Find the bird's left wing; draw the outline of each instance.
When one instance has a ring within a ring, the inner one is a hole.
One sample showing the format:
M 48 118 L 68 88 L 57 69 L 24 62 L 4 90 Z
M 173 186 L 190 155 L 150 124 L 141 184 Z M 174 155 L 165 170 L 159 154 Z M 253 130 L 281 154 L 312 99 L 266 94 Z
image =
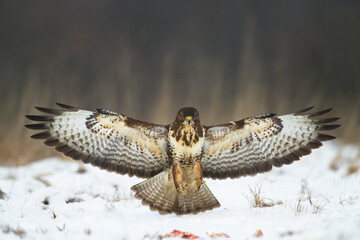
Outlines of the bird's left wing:
M 320 131 L 335 129 L 341 125 L 323 125 L 335 121 L 340 118 L 319 118 L 318 116 L 322 115 L 330 111 L 330 109 L 310 114 L 304 114 L 312 108 L 308 108 L 293 114 L 278 116 L 274 114 L 266 114 L 249 118 L 223 125 L 206 127 L 204 154 L 201 162 L 203 170 L 203 177 L 207 177 L 215 179 L 234 178 L 270 171 L 273 166 L 279 167 L 285 164 L 290 164 L 304 155 L 310 154 L 312 149 L 320 147 L 324 141 L 336 138 L 319 132 Z
M 90 163 L 103 169 L 113 171 L 131 176 L 135 175 L 139 177 L 149 178 L 164 170 L 168 166 L 167 147 L 167 140 L 168 128 L 165 126 L 142 122 L 108 110 L 99 109 L 95 112 L 83 110 L 63 104 L 57 104 L 63 109 L 36 108 L 41 112 L 49 114 L 45 116 L 26 115 L 29 120 L 43 122 L 39 123 L 26 125 L 27 128 L 43 131 L 30 137 L 37 139 L 43 139 L 45 144 L 49 146 L 54 146 L 56 150 L 76 160 L 81 160 L 86 163 Z

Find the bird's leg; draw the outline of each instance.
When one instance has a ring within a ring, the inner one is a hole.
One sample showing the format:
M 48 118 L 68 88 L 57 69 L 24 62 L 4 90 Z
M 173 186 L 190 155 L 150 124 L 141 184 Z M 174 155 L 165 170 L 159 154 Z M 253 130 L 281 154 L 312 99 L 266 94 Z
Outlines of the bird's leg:
M 184 186 L 183 182 L 183 178 L 182 180 L 183 175 L 180 163 L 174 160 L 172 168 L 174 181 L 176 189 L 178 193 L 182 193 L 184 195 L 186 194 L 186 190 L 188 186 L 186 183 Z
M 202 178 L 202 169 L 200 161 L 196 161 L 194 167 L 195 186 L 195 189 L 198 190 L 199 190 L 202 184 L 206 184 L 205 183 Z

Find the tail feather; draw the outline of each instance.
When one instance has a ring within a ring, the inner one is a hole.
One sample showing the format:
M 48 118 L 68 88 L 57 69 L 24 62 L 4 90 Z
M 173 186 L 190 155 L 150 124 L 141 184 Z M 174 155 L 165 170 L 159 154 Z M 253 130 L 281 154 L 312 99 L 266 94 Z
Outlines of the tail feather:
M 177 193 L 173 180 L 168 178 L 168 172 L 165 171 L 155 176 L 136 185 L 131 188 L 135 193 L 135 198 L 141 199 L 143 204 L 149 206 L 151 210 L 159 211 L 162 214 L 174 213 L 178 215 L 187 214 L 194 214 L 215 208 L 220 207 L 219 203 L 205 184 L 203 184 L 199 190 L 185 196 Z
M 135 198 L 142 200 L 142 203 L 149 206 L 151 210 L 156 210 L 163 214 L 170 213 L 173 207 L 174 200 L 170 198 L 166 198 L 164 194 L 163 188 L 164 182 L 167 177 L 167 172 L 161 172 L 155 176 L 138 184 L 133 186 L 131 189 L 136 192 Z
M 192 197 L 187 198 L 179 194 L 178 197 L 179 206 L 179 210 L 180 214 L 188 214 L 202 212 L 213 209 L 213 208 L 220 207 L 220 204 L 209 189 L 206 184 L 203 184 L 200 189 L 193 194 Z

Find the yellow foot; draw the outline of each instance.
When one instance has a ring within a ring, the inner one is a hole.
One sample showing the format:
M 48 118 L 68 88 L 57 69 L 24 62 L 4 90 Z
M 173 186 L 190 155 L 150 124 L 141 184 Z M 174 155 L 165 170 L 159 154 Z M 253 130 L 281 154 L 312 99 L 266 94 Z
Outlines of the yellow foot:
M 184 196 L 186 194 L 186 190 L 188 187 L 187 183 L 186 185 L 184 185 L 180 184 L 178 188 L 177 186 L 177 189 L 176 189 L 179 194 L 181 192 Z
M 199 179 L 195 179 L 195 189 L 198 190 L 199 190 L 202 184 L 205 184 L 205 180 L 204 182 L 201 178 Z

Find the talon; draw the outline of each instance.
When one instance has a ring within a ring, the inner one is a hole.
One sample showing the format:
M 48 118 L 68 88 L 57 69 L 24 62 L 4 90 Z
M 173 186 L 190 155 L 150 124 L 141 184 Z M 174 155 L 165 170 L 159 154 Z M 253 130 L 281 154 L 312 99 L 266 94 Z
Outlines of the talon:
M 204 182 L 201 178 L 199 179 L 195 179 L 195 189 L 198 190 L 199 190 L 202 184 L 205 184 L 205 180 Z
M 184 185 L 180 184 L 178 188 L 177 186 L 177 189 L 176 189 L 179 194 L 181 192 L 184 196 L 186 194 L 186 190 L 188 187 L 187 183 L 186 185 Z

